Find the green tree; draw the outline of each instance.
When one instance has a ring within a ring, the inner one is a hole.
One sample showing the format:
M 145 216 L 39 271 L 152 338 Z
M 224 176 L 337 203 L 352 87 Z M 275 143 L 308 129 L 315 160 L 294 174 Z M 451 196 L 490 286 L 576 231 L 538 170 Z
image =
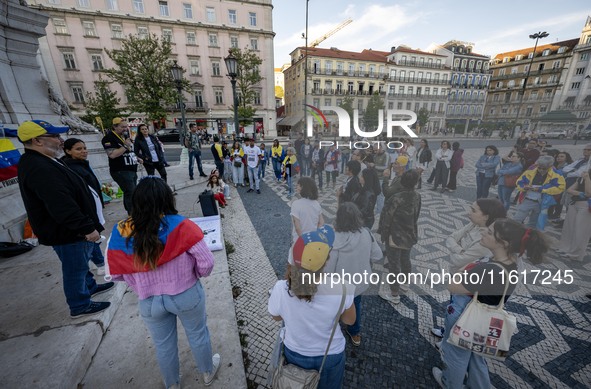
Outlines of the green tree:
M 378 92 L 375 92 L 371 97 L 368 103 L 363 119 L 363 123 L 366 131 L 372 131 L 377 129 L 379 121 L 379 110 L 384 110 L 384 103 Z
M 121 50 L 106 50 L 107 55 L 115 62 L 115 68 L 105 70 L 110 79 L 120 84 L 125 88 L 130 110 L 144 113 L 150 121 L 157 121 L 168 114 L 165 107 L 178 103 L 178 93 L 170 70 L 172 51 L 170 42 L 166 39 L 160 39 L 154 34 L 142 38 L 138 35 L 130 35 L 121 42 Z M 182 87 L 186 89 L 189 85 L 188 80 L 182 79 Z
M 419 126 L 418 132 L 420 132 L 424 126 L 428 123 L 429 119 L 429 113 L 428 109 L 424 108 L 422 108 L 418 111 L 417 116 L 417 122 L 418 128 Z
M 350 119 L 350 128 L 352 132 L 353 130 L 353 119 L 354 115 L 353 113 L 354 109 L 353 106 L 354 102 L 354 98 L 350 96 L 346 96 L 343 100 L 340 106 L 340 108 L 344 109 L 348 114 Z
M 248 125 L 252 123 L 252 119 L 256 112 L 256 108 L 252 107 L 254 106 L 256 94 L 259 93 L 254 87 L 264 78 L 260 75 L 259 67 L 262 63 L 261 58 L 257 55 L 255 51 L 249 48 L 243 50 L 238 48 L 233 48 L 228 51 L 237 59 L 237 69 L 236 86 L 237 92 L 240 97 L 238 108 L 238 116 L 242 125 Z M 232 104 L 231 108 L 234 108 Z
M 123 116 L 123 110 L 120 106 L 120 100 L 117 96 L 117 93 L 113 91 L 109 88 L 110 82 L 99 76 L 99 80 L 94 82 L 94 93 L 87 92 L 85 101 L 86 115 L 82 119 L 100 128 L 108 129 L 113 118 Z

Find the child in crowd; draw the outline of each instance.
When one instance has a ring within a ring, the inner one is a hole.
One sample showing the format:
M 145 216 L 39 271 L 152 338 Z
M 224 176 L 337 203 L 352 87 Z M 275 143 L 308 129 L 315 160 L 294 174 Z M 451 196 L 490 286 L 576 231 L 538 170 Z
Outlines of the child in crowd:
M 226 199 L 224 194 L 224 190 L 227 186 L 222 179 L 219 178 L 217 174 L 213 174 L 209 176 L 207 187 L 213 191 L 215 200 L 218 202 L 221 208 L 225 208 L 226 204 Z

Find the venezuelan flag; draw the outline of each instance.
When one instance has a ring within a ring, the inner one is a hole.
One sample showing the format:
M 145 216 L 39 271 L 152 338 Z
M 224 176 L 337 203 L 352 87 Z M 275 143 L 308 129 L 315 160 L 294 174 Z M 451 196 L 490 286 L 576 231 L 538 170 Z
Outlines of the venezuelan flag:
M 157 266 L 163 265 L 182 254 L 203 239 L 204 235 L 201 229 L 194 223 L 185 217 L 178 215 L 167 215 L 162 218 L 162 222 L 159 230 L 158 237 L 164 246 L 164 250 L 157 262 Z M 127 239 L 132 233 L 130 220 L 124 220 L 115 225 L 112 232 L 107 250 L 107 258 L 110 275 L 117 275 L 128 274 L 151 271 L 149 267 L 138 268 L 134 263 L 133 246 L 133 237 L 127 245 Z
M 20 152 L 17 150 L 9 139 L 0 139 L 0 182 L 13 178 L 17 176 L 17 168 L 18 162 L 20 158 Z

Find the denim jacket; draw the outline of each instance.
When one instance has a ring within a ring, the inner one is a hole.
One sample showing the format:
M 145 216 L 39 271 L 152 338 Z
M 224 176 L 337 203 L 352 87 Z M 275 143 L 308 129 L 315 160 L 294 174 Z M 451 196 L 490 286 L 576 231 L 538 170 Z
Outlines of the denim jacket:
M 498 185 L 504 185 L 505 176 L 508 176 L 521 175 L 523 168 L 522 164 L 519 162 L 508 162 L 510 163 L 506 163 L 498 170 L 497 175 L 498 173 L 499 177 Z
M 476 173 L 479 174 L 483 169 L 486 178 L 491 178 L 494 176 L 496 168 L 500 162 L 500 157 L 497 155 L 490 156 L 482 155 L 479 159 L 476 164 Z

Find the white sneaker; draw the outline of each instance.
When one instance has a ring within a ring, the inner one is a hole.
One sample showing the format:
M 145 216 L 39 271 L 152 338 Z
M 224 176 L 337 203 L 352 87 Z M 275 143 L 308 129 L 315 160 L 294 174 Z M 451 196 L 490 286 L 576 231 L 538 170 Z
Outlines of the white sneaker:
M 432 373 L 435 380 L 439 385 L 440 387 L 445 389 L 445 386 L 443 385 L 442 378 L 442 370 L 436 367 L 433 367 L 432 369 Z
M 212 358 L 213 366 L 213 371 L 210 373 L 204 373 L 203 377 L 204 379 L 204 385 L 206 386 L 210 386 L 214 379 L 219 369 L 221 362 L 221 357 L 218 353 L 214 354 Z
M 379 293 L 378 293 L 381 298 L 391 303 L 395 304 L 399 304 L 400 302 L 400 296 L 394 296 L 388 291 L 382 291 L 381 289 Z
M 227 199 L 225 200 L 229 200 L 233 199 L 229 196 L 225 198 Z
M 432 334 L 437 337 L 439 338 L 443 338 L 444 334 L 443 329 L 439 327 L 435 327 L 431 329 Z

